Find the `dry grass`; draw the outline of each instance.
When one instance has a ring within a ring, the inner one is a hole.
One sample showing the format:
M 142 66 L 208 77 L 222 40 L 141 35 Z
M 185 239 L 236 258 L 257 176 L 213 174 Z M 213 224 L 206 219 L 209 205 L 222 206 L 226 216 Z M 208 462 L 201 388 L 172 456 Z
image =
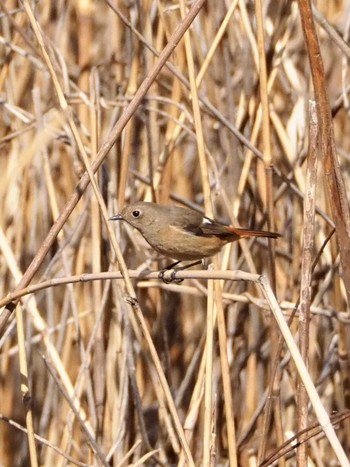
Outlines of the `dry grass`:
M 332 219 L 337 209 L 326 183 L 324 162 L 313 142 L 319 137 L 310 122 L 309 98 L 313 97 L 307 53 L 296 2 L 262 2 L 262 24 L 251 1 L 207 2 L 167 62 L 155 79 L 142 82 L 156 62 L 155 51 L 162 52 L 188 9 L 184 2 L 113 2 L 115 11 L 106 2 L 0 1 L 2 66 L 0 72 L 2 123 L 0 127 L 0 269 L 0 305 L 8 304 L 1 342 L 0 464 L 5 466 L 44 465 L 201 465 L 270 465 L 284 443 L 292 438 L 308 442 L 296 452 L 292 442 L 286 443 L 280 465 L 293 465 L 310 457 L 316 465 L 329 465 L 338 459 L 318 422 L 325 423 L 320 412 L 333 417 L 337 438 L 350 456 L 349 389 L 350 320 L 347 311 L 348 276 L 342 270 Z M 142 277 L 141 269 L 157 270 L 162 264 L 136 232 L 124 225 L 107 223 L 106 218 L 127 203 L 140 199 L 187 204 L 243 227 L 277 229 L 283 237 L 273 244 L 245 240 L 225 248 L 214 263 L 215 270 L 181 273 L 186 279 L 181 285 L 160 283 L 156 274 Z M 350 184 L 349 65 L 350 6 L 345 0 L 318 2 L 319 11 L 335 29 L 323 25 L 318 31 L 334 124 L 336 148 L 345 186 Z M 322 405 L 307 409 L 312 383 L 307 381 L 305 394 L 289 352 L 268 306 L 278 307 L 258 282 L 261 272 L 268 277 L 301 350 Z M 258 31 L 265 33 L 266 75 L 259 63 Z M 251 274 L 238 276 L 218 271 L 239 269 Z M 336 226 L 340 245 L 343 232 Z M 185 23 L 177 38 L 189 28 Z

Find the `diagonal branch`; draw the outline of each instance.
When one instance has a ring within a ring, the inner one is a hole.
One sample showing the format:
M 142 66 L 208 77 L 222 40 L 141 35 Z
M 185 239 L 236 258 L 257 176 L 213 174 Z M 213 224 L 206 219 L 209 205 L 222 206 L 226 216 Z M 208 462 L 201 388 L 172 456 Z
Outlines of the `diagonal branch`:
M 184 34 L 199 12 L 203 5 L 205 0 L 197 0 L 193 5 L 186 16 L 181 22 L 169 40 L 168 44 L 161 53 L 148 74 L 136 92 L 134 97 L 125 110 L 113 128 L 107 140 L 101 147 L 96 157 L 91 166 L 92 171 L 95 173 L 99 168 L 120 135 L 122 131 L 135 112 L 137 108 L 142 101 L 150 87 L 176 47 Z M 73 193 L 47 235 L 37 253 L 28 267 L 16 289 L 20 289 L 28 285 L 41 265 L 57 236 L 88 186 L 90 181 L 89 175 L 86 171 L 78 183 Z M 2 333 L 11 314 L 14 308 L 13 305 L 4 309 L 0 316 L 0 334 Z

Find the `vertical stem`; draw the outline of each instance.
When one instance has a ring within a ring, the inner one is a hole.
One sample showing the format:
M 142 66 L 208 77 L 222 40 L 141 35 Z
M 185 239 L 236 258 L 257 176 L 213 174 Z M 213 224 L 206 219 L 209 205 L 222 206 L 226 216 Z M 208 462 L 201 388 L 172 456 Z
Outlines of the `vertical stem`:
M 317 177 L 317 159 L 318 133 L 316 109 L 315 102 L 311 102 L 309 107 L 310 111 L 309 144 L 306 178 L 306 190 L 304 202 L 303 245 L 301 255 L 302 260 L 301 269 L 300 304 L 300 309 L 298 321 L 299 329 L 299 346 L 302 358 L 308 368 L 309 338 L 310 315 L 311 293 L 312 263 L 312 256 L 314 244 L 315 216 L 315 200 Z M 308 398 L 306 390 L 300 379 L 298 379 L 297 390 L 297 412 L 298 432 L 307 428 L 308 422 Z M 297 451 L 297 465 L 306 465 L 307 461 L 307 456 L 308 444 L 305 442 L 299 445 Z
M 213 451 L 212 440 L 212 388 L 213 380 L 212 382 L 213 359 L 213 341 L 214 319 L 213 315 L 214 293 L 214 280 L 208 280 L 207 314 L 207 325 L 206 348 L 206 358 L 205 381 L 204 412 L 204 423 L 203 446 L 203 461 L 202 463 L 203 467 L 207 467 L 211 466 L 211 456 Z
M 31 467 L 37 467 L 38 463 L 35 442 L 32 411 L 31 406 L 31 397 L 28 378 L 28 369 L 26 355 L 25 341 L 23 317 L 21 306 L 21 304 L 17 304 L 16 311 L 17 331 L 17 335 L 19 354 L 19 362 L 21 378 L 21 391 L 26 414 L 26 423 Z
M 231 389 L 230 372 L 227 351 L 227 336 L 225 324 L 225 318 L 222 299 L 222 289 L 219 281 L 215 281 L 215 294 L 217 298 L 216 302 L 217 306 L 217 317 L 220 353 L 220 358 L 223 387 L 225 411 L 227 430 L 227 437 L 229 456 L 229 463 L 230 467 L 238 467 L 237 455 L 235 426 L 234 417 L 233 401 Z
M 265 171 L 266 203 L 268 218 L 268 226 L 271 231 L 275 230 L 274 223 L 274 217 L 272 167 L 270 124 L 268 86 L 264 37 L 264 33 L 262 9 L 262 4 L 261 0 L 255 0 L 255 13 L 257 24 L 257 37 L 259 64 L 259 73 L 260 95 L 262 114 L 262 126 L 263 156 Z M 273 387 L 271 402 L 274 415 L 275 427 L 278 445 L 283 443 L 283 433 L 281 415 L 280 398 L 279 400 L 280 388 L 279 381 L 280 379 L 279 370 L 277 369 L 275 378 L 270 379 Z M 275 249 L 273 241 L 269 240 L 269 273 L 270 281 L 274 291 L 276 286 L 275 265 Z M 273 366 L 273 361 L 278 348 L 278 342 L 277 325 L 273 320 L 270 325 L 271 347 L 271 366 Z M 267 443 L 267 430 L 270 423 L 270 418 L 272 414 L 271 407 L 267 407 L 264 423 L 265 431 L 259 451 L 259 458 L 264 457 Z M 284 460 L 280 460 L 280 465 L 284 464 Z

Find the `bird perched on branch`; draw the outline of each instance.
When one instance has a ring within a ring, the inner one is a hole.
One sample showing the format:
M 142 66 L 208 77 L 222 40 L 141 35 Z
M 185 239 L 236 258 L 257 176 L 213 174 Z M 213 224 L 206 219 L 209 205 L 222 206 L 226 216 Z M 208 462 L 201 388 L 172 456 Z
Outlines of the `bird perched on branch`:
M 200 260 L 215 255 L 225 244 L 248 237 L 260 237 L 277 238 L 281 235 L 274 232 L 236 228 L 209 218 L 192 209 L 176 206 L 169 206 L 148 202 L 139 202 L 126 206 L 121 213 L 111 217 L 110 220 L 124 220 L 139 231 L 150 245 L 158 252 L 165 256 L 181 261 L 190 260 Z

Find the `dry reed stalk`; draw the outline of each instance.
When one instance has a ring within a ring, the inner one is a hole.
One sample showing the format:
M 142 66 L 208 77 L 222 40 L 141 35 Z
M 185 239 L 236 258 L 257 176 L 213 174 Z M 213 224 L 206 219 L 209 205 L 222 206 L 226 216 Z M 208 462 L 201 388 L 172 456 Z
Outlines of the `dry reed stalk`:
M 318 136 L 317 116 L 314 102 L 310 102 L 310 113 L 309 144 L 306 178 L 306 188 L 304 210 L 304 223 L 301 273 L 300 298 L 300 310 L 298 323 L 299 337 L 299 346 L 302 357 L 307 367 L 309 358 L 310 320 L 311 289 L 312 271 L 312 257 L 315 228 L 315 203 L 317 180 L 317 158 Z M 298 381 L 297 395 L 298 427 L 299 432 L 307 428 L 308 420 L 308 397 L 304 386 Z M 297 450 L 297 460 L 300 465 L 307 462 L 307 443 L 303 443 Z
M 237 458 L 236 440 L 233 401 L 230 378 L 229 377 L 230 372 L 228 355 L 227 354 L 227 348 L 228 344 L 227 337 L 224 310 L 222 304 L 222 290 L 219 282 L 215 281 L 217 316 L 218 329 L 220 352 L 220 359 L 225 406 L 225 415 L 227 434 L 227 440 L 229 456 L 229 465 L 234 467 L 238 465 Z
M 266 208 L 269 229 L 273 231 L 275 227 L 274 214 L 273 176 L 272 167 L 274 162 L 272 157 L 271 142 L 270 117 L 267 70 L 266 59 L 264 29 L 262 7 L 262 2 L 258 0 L 255 3 L 255 14 L 257 26 L 258 67 L 259 77 L 259 86 L 261 106 L 263 162 L 264 172 L 261 177 L 259 176 L 262 170 L 262 164 L 258 164 L 257 171 L 257 176 L 258 188 L 260 192 L 263 203 Z M 272 397 L 267 402 L 258 459 L 260 461 L 265 457 L 266 447 L 268 440 L 268 430 L 273 419 L 278 445 L 283 443 L 283 434 L 281 418 L 281 402 L 278 396 L 280 392 L 280 376 L 278 368 L 277 373 L 275 377 L 271 379 L 272 391 Z M 276 282 L 275 249 L 273 243 L 269 241 L 268 270 L 268 275 L 274 290 L 276 290 Z M 278 346 L 278 329 L 276 323 L 272 321 L 270 327 L 271 351 L 271 364 L 273 367 L 273 361 L 275 357 Z M 274 416 L 272 419 L 272 412 Z
M 213 369 L 213 359 L 214 331 L 216 318 L 215 303 L 215 291 L 213 282 L 209 281 L 208 286 L 207 309 L 206 346 L 206 363 L 205 376 L 204 409 L 203 448 L 203 466 L 208 467 L 215 462 L 214 456 L 215 448 L 215 432 L 213 432 L 213 409 L 212 405 L 213 397 L 213 381 L 212 377 Z M 198 152 L 199 168 L 204 201 L 205 214 L 211 218 L 213 217 L 213 213 L 209 180 L 208 162 L 206 157 L 204 137 L 199 106 L 198 94 L 191 43 L 189 31 L 184 36 L 186 59 L 190 84 L 194 121 L 194 125 L 196 133 L 196 140 Z M 180 0 L 180 10 L 183 18 L 185 14 L 185 8 L 184 1 Z

